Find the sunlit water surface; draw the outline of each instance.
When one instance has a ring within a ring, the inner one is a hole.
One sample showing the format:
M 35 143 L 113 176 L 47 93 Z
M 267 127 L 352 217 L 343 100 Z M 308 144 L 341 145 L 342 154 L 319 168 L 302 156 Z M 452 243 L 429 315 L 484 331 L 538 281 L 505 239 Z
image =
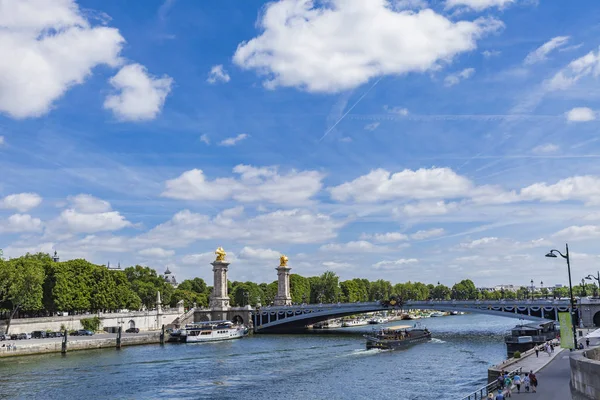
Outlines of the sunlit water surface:
M 505 358 L 506 352 L 503 337 L 518 320 L 480 315 L 463 315 L 420 320 L 433 332 L 434 340 L 404 350 L 394 351 L 366 350 L 362 334 L 371 330 L 372 326 L 342 329 L 336 333 L 296 335 L 257 335 L 239 340 L 200 344 L 175 344 L 126 347 L 119 351 L 110 349 L 72 352 L 65 356 L 54 354 L 0 360 L 0 398 L 45 399 L 103 398 L 122 399 L 204 399 L 390 399 L 405 400 L 458 399 L 486 383 L 487 368 Z

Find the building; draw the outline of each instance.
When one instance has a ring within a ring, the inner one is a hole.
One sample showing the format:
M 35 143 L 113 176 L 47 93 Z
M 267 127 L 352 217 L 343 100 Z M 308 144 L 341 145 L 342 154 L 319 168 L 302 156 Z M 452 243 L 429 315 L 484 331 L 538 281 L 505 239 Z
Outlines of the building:
M 501 290 L 508 291 L 517 292 L 517 291 L 519 288 L 520 287 L 515 285 L 509 284 L 505 284 L 507 285 L 498 285 L 494 287 L 494 290 L 497 291 L 503 291 Z
M 168 266 L 162 276 L 162 277 L 165 281 L 165 282 L 170 284 L 175 288 L 177 288 L 178 284 L 176 278 L 169 269 Z

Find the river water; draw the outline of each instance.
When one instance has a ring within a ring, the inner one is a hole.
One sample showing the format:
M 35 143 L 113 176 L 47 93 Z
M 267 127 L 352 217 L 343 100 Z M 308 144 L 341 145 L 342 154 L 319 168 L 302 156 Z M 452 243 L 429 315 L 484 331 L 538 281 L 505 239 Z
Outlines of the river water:
M 173 344 L 126 347 L 119 351 L 109 349 L 72 352 L 63 357 L 59 354 L 0 359 L 0 398 L 39 399 L 107 398 L 116 399 L 205 399 L 389 399 L 404 400 L 459 399 L 486 383 L 487 367 L 505 359 L 506 352 L 503 337 L 519 320 L 481 315 L 463 315 L 424 319 L 421 323 L 432 331 L 434 340 L 404 350 L 392 351 L 366 350 L 362 334 L 371 330 L 372 326 L 345 328 L 336 333 L 293 335 L 259 335 L 232 341 L 198 344 Z

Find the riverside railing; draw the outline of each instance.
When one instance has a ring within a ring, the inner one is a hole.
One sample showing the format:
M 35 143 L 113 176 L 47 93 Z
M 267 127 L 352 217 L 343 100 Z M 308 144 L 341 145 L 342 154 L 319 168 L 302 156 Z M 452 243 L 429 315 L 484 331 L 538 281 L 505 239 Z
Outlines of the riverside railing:
M 462 400 L 485 400 L 489 393 L 494 393 L 499 388 L 497 380 L 493 382 L 488 384 L 484 386 L 473 392 L 467 396 L 463 397 Z M 514 375 L 518 373 L 518 374 L 522 374 L 522 367 L 521 367 L 509 372 L 509 377 L 513 380 Z

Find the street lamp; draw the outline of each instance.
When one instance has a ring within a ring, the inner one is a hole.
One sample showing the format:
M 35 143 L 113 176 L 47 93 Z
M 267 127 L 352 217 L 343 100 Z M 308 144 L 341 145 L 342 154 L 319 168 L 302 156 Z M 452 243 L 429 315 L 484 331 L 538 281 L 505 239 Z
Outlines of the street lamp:
M 600 289 L 600 271 L 598 272 L 597 273 L 597 277 L 594 276 L 590 274 L 584 279 L 591 280 L 596 280 L 597 288 L 598 289 Z M 599 295 L 598 294 L 598 292 L 596 290 L 595 296 Z
M 541 293 L 542 295 L 544 291 L 543 282 L 543 281 L 540 282 Z M 547 291 L 545 294 L 545 298 L 547 299 Z
M 582 290 L 582 297 L 586 297 L 585 282 L 586 281 L 582 278 L 581 282 Z
M 531 280 L 531 299 L 533 302 L 534 298 L 534 282 L 532 278 Z
M 556 258 L 558 256 L 554 253 L 558 253 L 562 258 L 566 259 L 567 263 L 568 270 L 569 284 L 569 289 L 571 310 L 572 324 L 573 335 L 574 345 L 574 351 L 577 347 L 576 325 L 574 315 L 575 309 L 571 278 L 570 263 L 568 244 L 566 244 L 566 254 L 563 254 L 559 251 L 554 249 L 549 252 L 545 257 Z

